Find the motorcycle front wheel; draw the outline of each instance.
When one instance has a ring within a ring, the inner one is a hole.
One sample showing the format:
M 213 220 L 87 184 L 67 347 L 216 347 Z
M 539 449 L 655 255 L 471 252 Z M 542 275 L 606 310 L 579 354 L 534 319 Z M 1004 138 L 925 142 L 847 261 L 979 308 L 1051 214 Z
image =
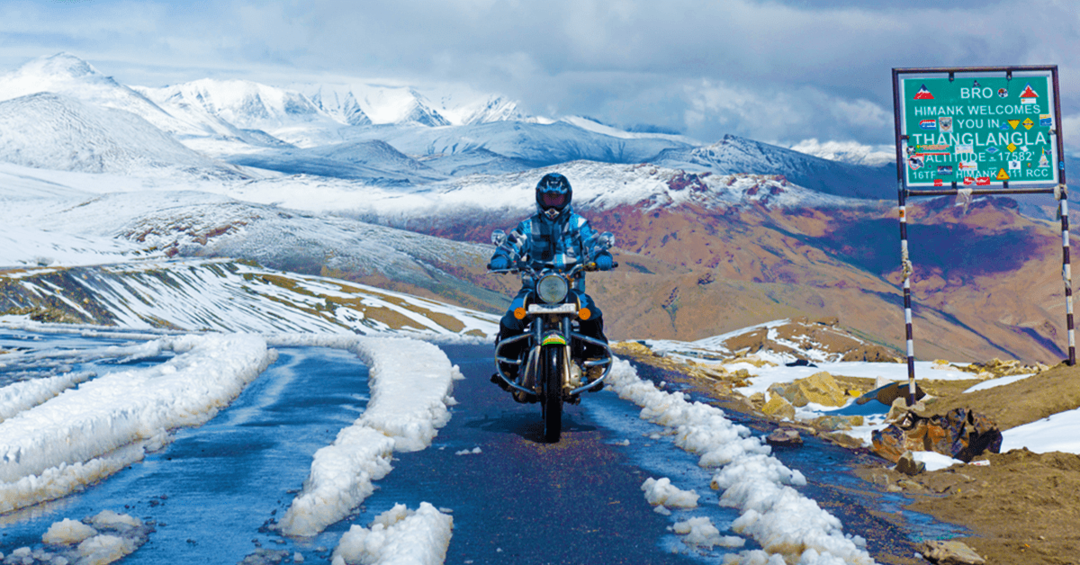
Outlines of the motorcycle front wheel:
M 542 405 L 544 428 L 544 442 L 553 443 L 560 441 L 563 402 L 562 395 L 562 379 L 565 347 L 561 346 L 548 346 L 542 352 L 542 372 L 544 396 Z

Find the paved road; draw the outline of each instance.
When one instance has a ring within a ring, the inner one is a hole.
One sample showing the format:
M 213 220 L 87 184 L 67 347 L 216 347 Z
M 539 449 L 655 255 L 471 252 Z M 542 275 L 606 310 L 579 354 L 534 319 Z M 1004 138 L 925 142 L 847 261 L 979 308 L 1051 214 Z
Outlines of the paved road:
M 489 346 L 450 346 L 443 348 L 467 378 L 456 383 L 454 415 L 426 451 L 396 454 L 392 473 L 376 483 L 378 490 L 351 516 L 312 540 L 287 540 L 261 526 L 283 514 L 308 473 L 314 451 L 332 442 L 339 429 L 353 422 L 367 405 L 367 369 L 350 353 L 322 348 L 282 348 L 280 360 L 249 386 L 231 406 L 201 428 L 180 430 L 171 445 L 86 491 L 0 519 L 0 552 L 37 543 L 49 525 L 64 518 L 79 519 L 109 509 L 159 523 L 147 544 L 123 562 L 127 564 L 192 563 L 227 564 L 239 562 L 260 547 L 302 554 L 306 563 L 325 563 L 339 536 L 353 524 L 368 526 L 376 515 L 401 502 L 414 509 L 423 501 L 452 512 L 455 526 L 446 564 L 650 563 L 719 563 L 727 549 L 689 553 L 668 527 L 692 516 L 709 516 L 725 536 L 735 513 L 717 505 L 718 494 L 707 488 L 711 473 L 696 466 L 696 458 L 674 447 L 669 437 L 649 438 L 659 428 L 638 418 L 639 409 L 608 391 L 585 396 L 582 405 L 566 407 L 563 434 L 559 444 L 543 444 L 539 405 L 520 405 L 488 381 L 491 366 Z M 912 555 L 910 536 L 874 516 L 870 509 L 884 502 L 843 470 L 853 460 L 849 452 L 812 440 L 802 450 L 777 453 L 786 464 L 803 472 L 811 482 L 805 492 L 844 521 L 846 531 L 867 537 L 872 554 Z M 647 505 L 640 487 L 648 477 L 670 477 L 679 488 L 696 490 L 701 496 L 700 507 L 663 517 Z M 642 367 L 643 376 L 676 380 L 673 375 L 652 375 Z M 739 422 L 766 430 L 768 424 L 746 420 Z M 103 361 L 92 368 L 104 372 L 110 364 Z
M 446 347 L 447 353 L 467 378 L 456 385 L 455 398 L 459 400 L 450 423 L 441 431 L 432 449 L 412 454 L 400 454 L 396 469 L 380 483 L 382 490 L 375 496 L 381 501 L 427 500 L 439 507 L 453 508 L 455 527 L 447 564 L 546 563 L 690 563 L 686 555 L 674 555 L 660 544 L 672 522 L 670 518 L 657 514 L 645 501 L 641 485 L 652 475 L 635 463 L 625 447 L 615 444 L 627 439 L 626 435 L 598 424 L 589 405 L 610 403 L 618 413 L 608 417 L 637 420 L 637 411 L 608 391 L 585 396 L 581 406 L 566 406 L 562 439 L 558 444 L 543 444 L 539 404 L 519 404 L 487 380 L 491 372 L 490 348 Z M 482 453 L 462 455 L 456 453 L 478 447 Z M 372 499 L 370 507 L 380 506 Z M 682 464 L 693 465 L 689 458 Z

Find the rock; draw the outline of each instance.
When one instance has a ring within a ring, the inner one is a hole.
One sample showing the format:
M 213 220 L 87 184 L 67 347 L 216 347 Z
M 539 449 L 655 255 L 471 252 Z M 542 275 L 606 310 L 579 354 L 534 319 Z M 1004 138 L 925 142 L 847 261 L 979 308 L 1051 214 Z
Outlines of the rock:
M 614 344 L 614 345 L 630 354 L 637 355 L 644 357 L 651 356 L 653 353 L 652 349 L 642 342 L 634 341 L 625 341 Z
M 920 545 L 918 551 L 926 559 L 932 563 L 943 565 L 982 565 L 987 562 L 967 545 L 959 541 L 953 540 L 945 541 L 927 540 Z
M 926 467 L 924 462 L 918 461 L 915 460 L 912 452 L 908 451 L 901 455 L 897 462 L 896 469 L 899 472 L 909 475 L 916 475 L 925 471 Z
M 925 403 L 921 400 L 916 402 L 915 405 L 909 408 L 907 404 L 907 399 L 905 395 L 897 398 L 892 402 L 891 407 L 885 418 L 885 422 L 896 422 L 904 418 L 910 412 L 925 412 L 926 408 Z
M 853 449 L 864 447 L 863 440 L 860 439 L 847 434 L 843 432 L 831 432 L 823 435 L 822 437 L 827 440 L 842 447 Z
M 864 422 L 863 416 L 839 416 L 828 415 L 821 416 L 812 421 L 812 425 L 816 428 L 823 431 L 828 431 L 849 430 L 857 426 L 862 426 Z
M 874 452 L 886 459 L 895 462 L 907 451 L 933 451 L 966 462 L 985 451 L 996 453 L 1000 451 L 1002 436 L 994 422 L 984 415 L 972 412 L 963 408 L 956 408 L 943 415 L 924 417 L 913 411 L 906 411 L 899 418 L 880 430 L 874 430 L 871 434 Z
M 827 406 L 843 406 L 847 400 L 845 392 L 828 372 L 821 371 L 803 379 L 799 379 L 789 384 L 777 383 L 769 387 L 769 392 L 785 397 L 791 404 L 798 407 L 805 406 L 811 402 Z
M 289 552 L 284 550 L 277 551 L 266 549 L 258 549 L 256 552 L 245 557 L 238 565 L 279 565 L 291 557 Z
M 766 403 L 766 398 L 763 392 L 756 392 L 749 397 L 750 402 L 756 409 L 760 410 Z
M 915 493 L 923 493 L 927 490 L 921 485 L 909 479 L 902 479 L 897 482 L 897 485 L 905 491 Z
M 780 395 L 776 394 L 772 394 L 769 400 L 761 409 L 764 414 L 777 419 L 794 419 L 795 413 L 795 409 L 787 399 Z
M 787 428 L 780 428 L 775 430 L 766 437 L 766 441 L 771 445 L 784 446 L 798 446 L 802 445 L 803 441 L 798 430 Z

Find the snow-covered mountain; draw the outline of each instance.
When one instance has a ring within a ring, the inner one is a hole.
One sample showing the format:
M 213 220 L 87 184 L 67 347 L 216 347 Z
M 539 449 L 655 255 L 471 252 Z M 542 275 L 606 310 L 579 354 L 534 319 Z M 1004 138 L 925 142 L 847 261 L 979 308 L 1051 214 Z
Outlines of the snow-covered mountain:
M 314 93 L 309 96 L 312 102 L 320 109 L 333 117 L 346 124 L 356 126 L 369 125 L 373 123 L 371 119 L 360 106 L 351 90 L 347 91 L 342 96 L 337 90 L 331 90 L 324 95 L 322 86 L 319 86 Z
M 353 84 L 302 84 L 293 86 L 313 101 L 326 113 L 335 117 L 343 123 L 356 126 L 371 125 L 416 126 L 436 127 L 453 125 L 437 106 L 415 89 L 407 86 L 391 86 L 375 84 L 357 83 Z
M 298 148 L 267 149 L 257 152 L 232 156 L 227 159 L 234 164 L 276 171 L 296 175 L 312 175 L 365 181 L 377 184 L 421 184 L 446 178 L 447 174 L 439 171 L 402 153 L 381 140 L 346 142 L 304 149 Z
M 321 141 L 323 132 L 331 132 L 345 125 L 322 110 L 306 96 L 301 93 L 248 81 L 204 79 L 162 88 L 141 88 L 141 92 L 165 109 L 181 112 L 195 110 L 200 114 L 219 119 L 242 129 L 260 130 L 287 142 L 302 146 L 316 145 Z
M 871 146 L 852 141 L 843 142 L 833 141 L 822 142 L 815 138 L 811 138 L 789 147 L 794 151 L 826 159 L 856 165 L 879 166 L 887 165 L 895 162 L 895 146 Z
M 50 93 L 37 93 L 0 102 L 0 160 L 29 167 L 69 171 L 159 176 L 181 171 L 187 175 L 242 178 L 242 174 L 236 169 L 213 161 L 181 144 L 174 138 L 136 114 L 111 107 L 90 105 L 66 96 Z
M 493 95 L 457 108 L 447 108 L 442 111 L 455 125 L 465 125 L 505 121 L 537 121 L 536 119 L 521 111 L 517 102 L 502 96 Z
M 278 87 L 246 81 L 205 79 L 161 88 L 128 87 L 100 74 L 90 64 L 66 53 L 31 61 L 0 78 L 0 100 L 47 92 L 72 98 L 89 107 L 103 107 L 132 112 L 196 152 L 218 160 L 290 174 L 304 174 L 380 183 L 420 184 L 474 174 L 502 174 L 582 160 L 624 164 L 648 163 L 695 172 L 783 175 L 797 185 L 833 194 L 869 198 L 890 197 L 895 184 L 888 166 L 867 166 L 824 159 L 731 136 L 709 146 L 679 135 L 625 131 L 585 118 L 541 119 L 524 114 L 515 101 L 496 95 L 462 91 L 441 93 L 436 89 L 422 92 L 414 87 L 353 81 L 342 84 L 300 84 Z M 84 151 L 68 138 L 54 138 L 55 146 L 38 142 L 33 151 L 56 154 L 48 159 L 0 156 L 13 163 L 62 165 Z M 391 146 L 394 151 L 381 150 L 375 142 Z
M 538 167 L 580 160 L 586 160 L 610 163 L 640 163 L 649 162 L 665 149 L 692 149 L 691 144 L 664 136 L 616 137 L 584 129 L 568 122 L 562 121 L 547 124 L 530 122 L 500 121 L 449 128 L 414 128 L 354 129 L 345 133 L 349 139 L 358 140 L 382 139 L 405 154 L 434 158 L 482 149 Z
M 676 148 L 664 150 L 652 161 L 659 165 L 691 171 L 709 171 L 720 174 L 745 173 L 783 175 L 795 184 L 824 193 L 851 197 L 877 199 L 893 198 L 896 188 L 896 169 L 892 164 L 870 167 L 829 160 L 728 134 L 717 143 L 702 147 Z

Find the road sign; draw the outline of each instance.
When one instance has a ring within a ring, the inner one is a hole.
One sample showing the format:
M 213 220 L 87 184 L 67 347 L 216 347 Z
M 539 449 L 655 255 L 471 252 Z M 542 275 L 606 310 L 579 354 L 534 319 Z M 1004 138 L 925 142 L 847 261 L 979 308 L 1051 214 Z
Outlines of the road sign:
M 903 149 L 904 180 L 907 187 L 924 187 L 964 185 L 966 179 L 989 178 L 993 186 L 1053 186 L 1059 183 L 1059 162 L 1054 91 L 1050 73 L 998 74 L 966 74 L 928 73 L 899 79 L 900 143 Z

